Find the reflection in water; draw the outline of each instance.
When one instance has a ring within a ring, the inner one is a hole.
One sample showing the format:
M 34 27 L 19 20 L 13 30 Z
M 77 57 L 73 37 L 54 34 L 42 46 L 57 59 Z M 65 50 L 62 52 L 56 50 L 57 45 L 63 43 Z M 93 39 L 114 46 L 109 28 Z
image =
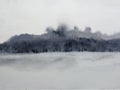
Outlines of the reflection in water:
M 74 64 L 75 66 L 76 61 L 74 56 L 72 56 L 72 57 L 66 54 L 60 54 L 59 56 L 55 55 L 58 53 L 52 54 L 51 53 L 49 57 L 47 54 L 47 53 L 45 54 L 38 54 L 22 55 L 4 55 L 0 57 L 0 66 L 8 66 L 10 67 L 25 68 L 23 69 L 28 68 L 36 68 L 41 69 L 54 66 L 65 69 L 65 68 L 69 68 L 73 66 Z
M 86 52 L 82 53 L 72 52 L 70 53 L 50 53 L 30 54 L 18 54 L 12 55 L 7 54 L 3 55 L 4 54 L 0 55 L 0 90 L 25 90 L 25 88 L 29 88 L 29 90 L 49 89 L 54 89 L 52 88 L 58 89 L 62 89 L 67 88 L 65 89 L 84 88 L 120 88 L 119 84 L 120 82 L 120 59 L 119 61 L 120 56 L 119 53 L 94 53 Z

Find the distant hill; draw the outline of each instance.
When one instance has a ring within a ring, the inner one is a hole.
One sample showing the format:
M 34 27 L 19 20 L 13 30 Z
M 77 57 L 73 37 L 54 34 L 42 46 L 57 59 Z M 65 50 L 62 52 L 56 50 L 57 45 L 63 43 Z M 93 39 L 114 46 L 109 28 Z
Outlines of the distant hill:
M 92 33 L 90 27 L 86 27 L 84 31 L 80 30 L 76 27 L 72 28 L 74 29 L 70 29 L 65 25 L 61 25 L 55 30 L 50 27 L 46 29 L 46 33 L 39 35 L 24 34 L 18 35 L 12 37 L 7 41 L 2 44 L 0 44 L 0 52 L 3 53 L 32 53 L 49 52 L 62 52 L 79 51 L 84 51 L 101 52 L 109 52 L 120 51 L 120 34 L 115 34 L 110 36 L 103 34 L 99 32 Z

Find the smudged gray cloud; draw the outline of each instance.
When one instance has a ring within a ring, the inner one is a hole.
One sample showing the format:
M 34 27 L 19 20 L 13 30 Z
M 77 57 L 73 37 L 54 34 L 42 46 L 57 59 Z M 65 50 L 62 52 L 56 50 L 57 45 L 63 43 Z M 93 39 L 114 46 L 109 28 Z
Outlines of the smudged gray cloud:
M 44 32 L 44 31 L 47 26 L 51 26 L 55 27 L 61 22 L 66 22 L 71 25 L 76 25 L 83 28 L 86 26 L 91 26 L 93 29 L 93 31 L 97 31 L 99 30 L 105 33 L 109 33 L 109 34 L 117 32 L 119 32 L 120 27 L 119 26 L 120 21 L 119 17 L 120 13 L 120 1 L 118 0 L 51 0 L 53 1 L 49 0 L 0 0 L 0 42 L 2 42 L 6 40 L 13 35 L 14 35 L 22 33 L 28 33 L 39 34 Z

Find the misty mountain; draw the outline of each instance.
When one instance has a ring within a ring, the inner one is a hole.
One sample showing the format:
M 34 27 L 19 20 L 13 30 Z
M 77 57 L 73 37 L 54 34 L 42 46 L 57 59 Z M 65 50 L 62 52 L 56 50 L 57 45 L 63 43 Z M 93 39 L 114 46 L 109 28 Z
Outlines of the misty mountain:
M 120 51 L 120 39 L 119 34 L 115 34 L 110 36 L 100 33 L 102 32 L 98 32 L 92 33 L 90 27 L 86 27 L 84 31 L 80 30 L 79 29 L 79 28 L 75 26 L 73 29 L 69 29 L 69 27 L 65 25 L 59 25 L 56 30 L 51 27 L 49 27 L 46 29 L 46 33 L 40 35 L 36 35 L 26 34 L 16 35 L 10 38 L 9 40 L 2 44 L 0 44 L 0 52 L 15 53 L 31 53 L 48 52 L 62 52 L 79 51 L 90 51 L 99 52 L 116 51 Z

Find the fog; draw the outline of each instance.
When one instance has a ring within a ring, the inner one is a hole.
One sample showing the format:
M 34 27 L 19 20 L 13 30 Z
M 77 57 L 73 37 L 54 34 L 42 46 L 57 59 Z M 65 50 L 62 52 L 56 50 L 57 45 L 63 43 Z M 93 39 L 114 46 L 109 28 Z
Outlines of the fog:
M 64 23 L 60 24 L 56 27 L 58 28 L 54 28 L 51 26 L 47 27 L 44 33 L 38 35 L 25 33 L 25 34 L 16 35 L 12 36 L 7 40 L 5 42 L 9 43 L 13 44 L 11 43 L 26 41 L 26 42 L 31 41 L 44 40 L 48 40 L 52 41 L 53 40 L 57 40 L 61 39 L 61 38 L 65 40 L 66 39 L 71 39 L 84 38 L 88 39 L 101 40 L 107 40 L 120 39 L 120 33 L 116 33 L 111 35 L 105 34 L 99 31 L 93 32 L 92 28 L 90 27 L 85 27 L 85 29 L 84 30 L 79 28 L 78 26 L 75 26 L 71 28 L 71 27 Z
M 29 89 L 27 90 L 54 89 L 64 89 L 62 90 L 71 89 L 109 89 L 119 89 L 120 87 L 119 85 L 120 81 L 120 62 L 119 57 L 120 59 L 120 54 L 116 52 L 117 53 L 107 53 L 109 52 L 101 53 L 95 53 L 85 52 L 81 53 L 76 52 L 73 52 L 69 53 L 50 53 L 30 54 L 1 54 L 0 57 L 0 89 L 3 90 L 22 90 Z
M 119 32 L 120 28 L 119 26 L 120 20 L 119 16 L 120 14 L 120 1 L 118 0 L 51 0 L 53 1 L 49 0 L 0 0 L 0 42 L 4 42 L 5 41 L 10 37 L 17 34 L 25 33 L 36 34 L 40 34 L 44 32 L 46 27 L 49 26 L 57 27 L 58 24 L 62 22 L 68 23 L 71 26 L 77 25 L 79 27 L 83 29 L 85 26 L 89 26 L 92 27 L 94 32 L 96 31 L 100 31 L 104 33 L 110 34 L 114 33 Z

